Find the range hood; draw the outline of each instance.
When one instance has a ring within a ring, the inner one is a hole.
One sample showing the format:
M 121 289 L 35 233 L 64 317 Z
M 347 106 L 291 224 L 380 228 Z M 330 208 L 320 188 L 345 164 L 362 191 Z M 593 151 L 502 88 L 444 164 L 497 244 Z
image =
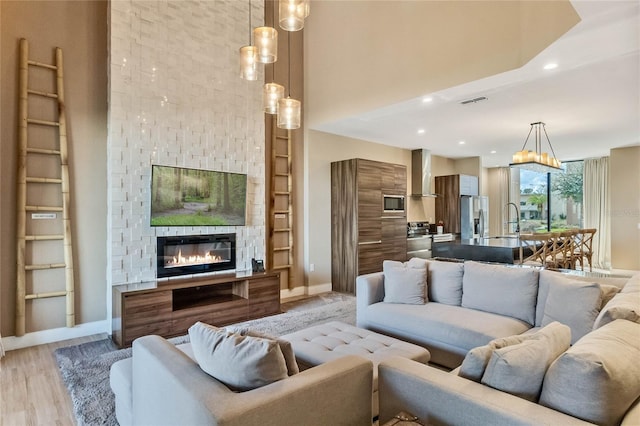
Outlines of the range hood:
M 431 191 L 431 154 L 430 150 L 424 149 L 418 149 L 416 150 L 412 150 L 411 184 L 411 196 L 428 197 L 436 197 L 437 195 Z

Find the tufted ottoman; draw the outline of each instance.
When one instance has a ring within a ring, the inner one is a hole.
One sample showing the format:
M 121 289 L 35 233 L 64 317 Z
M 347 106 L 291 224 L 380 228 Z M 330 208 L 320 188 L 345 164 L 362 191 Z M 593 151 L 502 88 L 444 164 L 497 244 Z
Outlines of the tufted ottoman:
M 315 366 L 346 355 L 357 355 L 365 357 L 373 362 L 373 416 L 378 416 L 378 392 L 377 367 L 380 362 L 391 356 L 398 356 L 410 359 L 426 364 L 430 358 L 430 353 L 423 347 L 337 321 L 335 321 L 310 327 L 290 334 L 279 337 L 291 342 L 298 363 L 301 370 Z

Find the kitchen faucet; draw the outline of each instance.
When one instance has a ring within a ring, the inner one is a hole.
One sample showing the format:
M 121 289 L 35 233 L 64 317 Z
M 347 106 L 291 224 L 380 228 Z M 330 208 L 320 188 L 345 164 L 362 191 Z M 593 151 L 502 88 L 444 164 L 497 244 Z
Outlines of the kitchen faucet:
M 507 210 L 507 222 L 505 223 L 510 224 L 514 223 L 516 224 L 515 233 L 518 238 L 519 238 L 520 230 L 520 216 L 518 208 L 516 204 L 512 202 L 510 202 L 506 204 Z M 509 220 L 510 205 L 514 207 L 516 212 L 516 221 L 514 222 Z

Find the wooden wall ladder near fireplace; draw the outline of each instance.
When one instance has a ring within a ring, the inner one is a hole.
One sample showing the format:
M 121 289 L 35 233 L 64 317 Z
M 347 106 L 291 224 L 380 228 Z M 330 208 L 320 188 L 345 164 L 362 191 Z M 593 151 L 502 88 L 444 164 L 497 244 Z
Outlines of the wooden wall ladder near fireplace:
M 281 279 L 286 280 L 288 288 L 292 288 L 292 269 L 294 262 L 294 235 L 292 161 L 291 130 L 280 129 L 276 125 L 276 116 L 273 114 L 271 125 L 271 182 L 269 214 L 269 239 L 268 244 L 269 250 L 267 262 L 268 269 L 288 272 Z
M 29 60 L 29 43 L 23 38 L 20 42 L 19 90 L 18 166 L 17 171 L 17 267 L 16 290 L 16 336 L 24 336 L 26 329 L 26 301 L 54 297 L 66 297 L 66 327 L 75 326 L 74 297 L 74 281 L 71 234 L 69 173 L 63 77 L 63 64 L 62 51 L 59 47 L 55 49 L 55 64 L 51 65 Z M 65 290 L 35 292 L 34 275 L 40 270 L 60 269 L 65 268 Z M 40 97 L 40 103 L 51 101 L 55 102 L 57 121 L 30 118 L 29 97 Z M 53 92 L 29 89 L 30 68 L 37 68 L 39 73 L 55 72 L 55 88 Z M 39 250 L 34 244 L 59 241 L 64 255 L 64 262 L 52 262 L 48 258 L 41 264 L 33 260 L 37 257 L 46 254 L 44 249 Z M 55 157 L 59 157 L 60 168 L 59 177 L 37 177 L 41 168 L 35 165 L 51 162 L 58 163 Z M 33 223 L 35 219 L 57 219 L 58 212 L 62 213 L 60 234 L 45 233 L 47 226 Z M 54 129 L 38 134 L 50 137 L 28 137 L 34 127 Z M 49 200 L 59 199 L 61 205 L 49 205 Z M 31 202 L 31 198 L 45 201 L 45 203 Z M 31 291 L 27 293 L 27 283 L 30 283 Z M 33 139 L 34 145 L 29 145 L 29 139 Z M 31 221 L 27 220 L 27 214 L 31 214 Z

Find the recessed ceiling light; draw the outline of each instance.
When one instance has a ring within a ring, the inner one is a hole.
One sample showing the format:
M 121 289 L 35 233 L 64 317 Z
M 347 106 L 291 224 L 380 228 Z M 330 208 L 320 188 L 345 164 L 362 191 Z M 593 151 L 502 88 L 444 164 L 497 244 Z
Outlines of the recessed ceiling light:
M 431 97 L 424 97 L 422 100 L 423 103 L 428 103 L 433 101 L 433 98 Z
M 459 141 L 459 143 L 458 141 L 459 145 L 463 145 L 467 142 L 463 141 Z
M 425 133 L 425 129 L 418 129 L 417 133 L 419 134 L 423 134 Z
M 558 64 L 556 63 L 549 63 L 543 66 L 545 67 L 542 67 L 546 70 L 550 70 L 554 69 L 558 67 Z
M 494 154 L 496 153 L 496 150 L 493 150 L 489 153 Z

